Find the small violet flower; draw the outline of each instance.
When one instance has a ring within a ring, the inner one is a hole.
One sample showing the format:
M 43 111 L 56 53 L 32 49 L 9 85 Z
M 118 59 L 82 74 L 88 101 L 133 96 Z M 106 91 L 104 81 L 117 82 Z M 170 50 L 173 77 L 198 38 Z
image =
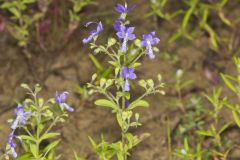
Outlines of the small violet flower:
M 135 28 L 133 27 L 127 27 L 123 25 L 120 25 L 120 29 L 117 33 L 117 35 L 119 39 L 123 39 L 123 43 L 121 49 L 122 52 L 126 53 L 127 49 L 127 41 L 130 40 L 134 40 L 136 38 L 134 33 L 133 33 Z
M 72 112 L 75 110 L 67 104 L 65 102 L 67 97 L 69 93 L 67 92 L 61 92 L 63 93 L 58 93 L 60 94 L 56 93 L 56 100 L 58 104 L 66 109 L 67 111 Z
M 88 22 L 85 26 L 87 27 L 92 24 L 97 24 L 97 29 L 96 30 L 92 30 L 89 34 L 89 37 L 88 38 L 84 38 L 83 41 L 84 44 L 86 44 L 90 42 L 91 40 L 92 42 L 92 39 L 96 38 L 103 30 L 103 26 L 101 22 L 101 20 L 99 23 L 95 22 Z
M 160 39 L 155 36 L 155 32 L 150 32 L 152 33 L 146 34 L 143 35 L 143 39 L 142 43 L 141 43 L 143 47 L 146 47 L 147 51 L 147 53 L 150 59 L 154 59 L 155 57 L 155 55 L 154 55 L 152 46 L 155 45 L 157 45 L 160 41 Z
M 14 135 L 14 131 L 16 130 L 13 130 L 10 134 L 8 138 L 8 144 L 10 148 L 11 152 L 11 154 L 15 159 L 17 156 L 17 154 L 15 150 L 16 146 L 16 145 L 13 141 Z
M 137 78 L 136 74 L 134 73 L 135 69 L 134 68 L 122 67 L 121 74 L 122 77 L 125 81 L 124 87 L 124 91 L 130 91 L 130 87 L 129 80 L 132 80 Z
M 135 7 L 128 8 L 127 2 L 126 4 L 125 2 L 124 7 L 122 4 L 118 4 L 115 8 L 115 12 L 116 11 L 120 13 L 127 13 L 131 11 L 133 11 L 131 10 Z
M 120 16 L 115 22 L 113 26 L 116 31 L 119 32 L 121 29 L 121 25 L 123 25 L 122 22 L 123 24 L 122 20 L 123 20 Z
M 11 127 L 14 131 L 18 126 L 21 122 L 21 124 L 26 124 L 27 118 L 28 117 L 32 116 L 31 115 L 31 113 L 29 112 L 24 112 L 24 109 L 22 105 L 19 105 L 15 111 L 16 116 L 17 116 L 15 120 L 11 126 Z

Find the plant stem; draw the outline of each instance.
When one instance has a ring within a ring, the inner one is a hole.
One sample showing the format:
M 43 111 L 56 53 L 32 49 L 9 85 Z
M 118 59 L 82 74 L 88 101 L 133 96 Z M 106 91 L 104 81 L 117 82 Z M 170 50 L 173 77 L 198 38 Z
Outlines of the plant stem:
M 167 118 L 167 130 L 168 144 L 168 148 L 169 160 L 173 160 L 172 156 L 172 152 L 171 139 L 171 130 L 169 120 L 169 118 Z
M 36 92 L 35 94 L 34 92 L 34 99 L 35 105 L 37 109 L 37 124 L 36 139 L 36 158 L 39 159 L 40 159 L 39 149 L 40 147 L 40 127 L 39 129 L 41 122 L 41 109 L 38 103 L 37 96 Z

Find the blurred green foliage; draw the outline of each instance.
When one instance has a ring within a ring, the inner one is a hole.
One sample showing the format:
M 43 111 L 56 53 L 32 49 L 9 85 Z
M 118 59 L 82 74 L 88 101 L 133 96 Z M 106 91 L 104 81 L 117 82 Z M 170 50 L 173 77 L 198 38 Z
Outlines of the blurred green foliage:
M 231 7 L 227 6 L 231 3 L 232 5 L 239 4 L 239 1 L 221 0 L 213 1 L 215 0 L 179 0 L 177 3 L 173 1 L 169 0 L 151 0 L 151 5 L 152 11 L 147 16 L 152 16 L 154 15 L 164 20 L 168 21 L 170 26 L 175 28 L 175 32 L 170 36 L 168 41 L 171 43 L 176 41 L 180 38 L 185 38 L 192 41 L 202 36 L 207 33 L 209 40 L 209 47 L 215 51 L 220 51 L 220 48 L 226 47 L 228 53 L 235 54 L 236 51 L 234 47 L 234 36 L 239 27 L 239 17 L 230 14 L 232 13 Z M 228 31 L 229 35 L 223 34 L 223 29 L 224 31 L 226 27 Z M 218 25 L 222 27 L 220 31 L 218 28 Z

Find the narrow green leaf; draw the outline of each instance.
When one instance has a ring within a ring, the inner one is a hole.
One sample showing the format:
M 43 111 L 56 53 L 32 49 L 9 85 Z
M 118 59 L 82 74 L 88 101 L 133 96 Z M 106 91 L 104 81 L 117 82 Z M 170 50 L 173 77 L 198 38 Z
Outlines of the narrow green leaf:
M 57 146 L 60 142 L 60 140 L 55 140 L 57 141 L 54 141 L 47 145 L 44 149 L 44 151 L 45 153 L 50 151 Z
M 221 74 L 221 76 L 224 82 L 228 87 L 229 89 L 236 93 L 238 92 L 234 85 L 230 82 L 228 76 L 223 74 Z
M 60 135 L 60 133 L 46 133 L 48 134 L 44 134 L 40 139 L 40 141 L 44 141 L 42 140 L 53 138 Z
M 197 133 L 204 136 L 213 137 L 213 134 L 209 131 L 205 131 L 201 130 L 203 131 L 197 131 Z
M 38 153 L 36 144 L 31 143 L 29 144 L 30 146 L 30 150 L 34 157 L 37 157 L 37 151 Z
M 112 108 L 114 110 L 119 110 L 119 106 L 113 102 L 109 101 L 111 100 L 103 99 L 99 99 L 95 101 L 95 105 L 106 107 Z
M 89 139 L 91 144 L 95 150 L 97 147 L 97 145 L 95 141 L 89 136 L 88 137 Z
M 104 69 L 102 65 L 100 63 L 96 58 L 94 55 L 90 54 L 89 56 L 91 60 L 95 66 L 98 70 L 103 71 Z
M 228 123 L 223 126 L 221 128 L 218 133 L 219 134 L 220 134 L 226 130 L 231 123 Z
M 36 139 L 33 137 L 26 135 L 20 135 L 19 137 L 24 140 L 28 140 L 34 142 L 36 142 Z
M 137 100 L 133 102 L 128 106 L 127 110 L 131 110 L 137 107 L 147 107 L 145 108 L 149 107 L 149 103 L 147 101 L 143 100 Z
M 19 160 L 36 160 L 33 156 L 32 158 L 32 154 L 28 153 L 21 155 L 16 159 Z
M 209 33 L 210 37 L 211 46 L 215 49 L 218 50 L 219 47 L 218 46 L 217 38 L 216 34 L 212 28 L 207 24 L 205 24 L 204 27 L 205 30 Z
M 234 120 L 240 129 L 240 121 L 239 116 L 236 111 L 232 111 L 232 113 Z

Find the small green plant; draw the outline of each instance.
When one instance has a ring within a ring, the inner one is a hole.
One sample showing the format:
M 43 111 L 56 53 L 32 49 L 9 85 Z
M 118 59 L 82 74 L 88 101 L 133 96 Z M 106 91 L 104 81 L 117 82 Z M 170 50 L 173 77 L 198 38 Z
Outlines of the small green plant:
M 221 74 L 221 76 L 224 82 L 227 86 L 237 97 L 239 100 L 240 94 L 239 88 L 240 86 L 240 58 L 238 57 L 234 57 L 234 62 L 238 73 L 237 77 L 236 75 L 235 77 L 227 74 Z M 229 101 L 227 104 L 228 108 L 230 108 L 233 116 L 234 120 L 238 126 L 239 128 L 240 126 L 240 120 L 239 116 L 240 114 L 240 105 L 239 107 L 238 102 L 233 102 Z
M 178 101 L 174 102 L 174 105 L 178 107 L 184 112 L 185 112 L 186 108 L 184 106 L 183 98 L 182 94 L 183 90 L 190 86 L 193 82 L 192 80 L 184 80 L 184 71 L 182 69 L 178 69 L 175 74 L 175 84 L 170 86 L 171 89 L 175 92 L 176 92 L 177 96 L 177 100 Z
M 202 147 L 200 143 L 197 144 L 196 149 L 197 150 L 192 149 L 189 145 L 188 139 L 186 138 L 184 138 L 184 148 L 179 150 L 177 149 L 174 153 L 175 155 L 183 160 L 202 160 L 203 158 L 203 154 L 205 154 L 206 150 L 202 149 Z
M 5 158 L 9 160 L 9 155 L 20 160 L 27 160 L 31 159 L 44 160 L 52 160 L 57 159 L 58 155 L 55 152 L 55 148 L 59 145 L 60 141 L 60 133 L 52 129 L 56 124 L 64 122 L 68 116 L 67 111 L 72 112 L 74 109 L 65 102 L 69 92 L 56 93 L 56 97 L 50 99 L 45 102 L 43 98 L 39 97 L 39 92 L 41 91 L 41 87 L 36 84 L 33 90 L 26 84 L 22 84 L 22 87 L 27 90 L 27 94 L 31 96 L 25 99 L 22 103 L 19 103 L 17 109 L 15 110 L 16 118 L 9 121 L 12 123 L 11 126 L 12 131 L 9 135 L 6 150 Z M 17 149 L 20 145 L 22 149 L 17 153 L 16 149 Z
M 35 12 L 34 14 L 30 14 L 30 12 L 28 12 L 28 7 L 33 4 L 37 2 L 37 0 L 13 0 L 11 1 L 7 0 L 3 0 L 3 2 L 0 7 L 0 8 L 5 10 L 11 13 L 11 17 L 10 18 L 11 20 L 7 26 L 7 28 L 11 35 L 18 41 L 18 45 L 22 47 L 26 46 L 27 45 L 30 34 L 30 29 L 34 23 L 44 16 L 44 13 L 40 12 Z

